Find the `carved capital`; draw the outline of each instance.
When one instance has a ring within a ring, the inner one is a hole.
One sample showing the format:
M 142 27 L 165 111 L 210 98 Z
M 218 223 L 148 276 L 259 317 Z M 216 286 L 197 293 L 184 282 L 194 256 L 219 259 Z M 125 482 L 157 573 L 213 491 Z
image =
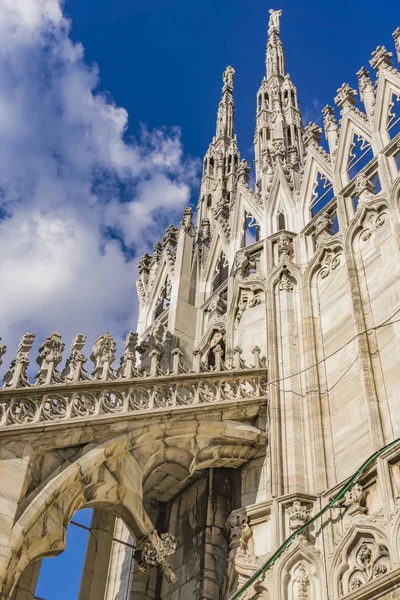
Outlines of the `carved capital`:
M 308 518 L 308 510 L 306 506 L 301 504 L 302 503 L 298 501 L 294 501 L 293 503 L 287 510 L 289 516 L 290 524 L 290 529 L 294 531 L 300 527 L 305 524 Z

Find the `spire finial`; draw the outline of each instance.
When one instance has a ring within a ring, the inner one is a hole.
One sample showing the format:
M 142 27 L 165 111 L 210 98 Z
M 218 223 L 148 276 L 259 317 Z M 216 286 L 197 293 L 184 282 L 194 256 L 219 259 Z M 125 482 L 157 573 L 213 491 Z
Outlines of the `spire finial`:
M 269 12 L 270 15 L 268 29 L 268 36 L 266 58 L 266 63 L 267 77 L 277 76 L 284 77 L 286 73 L 284 52 L 281 40 L 279 36 L 280 32 L 280 18 L 282 14 L 282 10 L 278 10 L 270 9 Z
M 223 81 L 222 96 L 221 100 L 219 104 L 217 119 L 216 138 L 218 138 L 222 136 L 232 138 L 234 134 L 234 113 L 233 92 L 234 82 L 233 82 L 235 71 L 233 67 L 227 65 L 222 77 Z
M 282 14 L 282 10 L 279 10 L 269 9 L 270 18 L 269 19 L 268 36 L 275 32 L 278 36 L 280 32 L 280 18 Z
M 223 95 L 226 91 L 233 92 L 234 84 L 234 78 L 235 70 L 232 66 L 227 66 L 223 74 L 223 81 L 224 85 L 222 89 L 222 90 Z

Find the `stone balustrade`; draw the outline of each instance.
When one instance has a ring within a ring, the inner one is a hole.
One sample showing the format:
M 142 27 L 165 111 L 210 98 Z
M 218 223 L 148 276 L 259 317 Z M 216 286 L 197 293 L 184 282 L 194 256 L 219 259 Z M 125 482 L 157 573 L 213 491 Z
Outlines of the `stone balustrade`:
M 40 346 L 38 360 L 39 368 L 34 384 L 30 383 L 27 373 L 29 362 L 29 352 L 34 340 L 34 334 L 25 334 L 20 342 L 16 356 L 4 378 L 4 384 L 0 392 L 0 428 L 14 427 L 78 419 L 83 420 L 109 416 L 149 413 L 227 403 L 267 399 L 267 371 L 258 347 L 253 349 L 254 365 L 248 367 L 240 357 L 241 349 L 236 346 L 232 357 L 226 362 L 220 357 L 212 368 L 201 362 L 198 352 L 194 354 L 193 369 L 189 371 L 181 362 L 182 352 L 178 349 L 173 350 L 171 370 L 163 371 L 160 366 L 160 352 L 154 349 L 150 354 L 150 367 L 146 370 L 136 366 L 136 353 L 137 335 L 130 332 L 126 339 L 125 350 L 118 369 L 113 369 L 116 345 L 110 334 L 101 335 L 95 342 L 91 356 L 94 366 L 91 378 L 83 367 L 87 360 L 82 351 L 86 337 L 79 333 L 73 341 L 70 355 L 61 373 L 56 369 L 61 361 L 64 347 L 59 334 L 55 333 Z

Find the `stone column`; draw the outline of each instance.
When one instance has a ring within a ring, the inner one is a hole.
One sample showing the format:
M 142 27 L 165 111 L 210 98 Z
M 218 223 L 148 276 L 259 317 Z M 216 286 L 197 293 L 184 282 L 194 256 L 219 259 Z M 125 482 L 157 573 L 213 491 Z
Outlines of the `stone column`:
M 15 592 L 13 596 L 13 600 L 34 600 L 36 588 L 39 576 L 41 565 L 41 560 L 30 563 L 23 573 L 20 579 L 17 587 Z
M 174 337 L 174 346 L 178 346 L 184 353 L 186 357 L 190 357 L 193 351 L 196 326 L 197 311 L 192 302 L 191 297 L 193 292 L 191 281 L 191 266 L 193 246 L 193 235 L 192 214 L 191 209 L 185 209 L 185 213 L 179 230 L 177 244 L 174 270 L 171 300 L 169 311 L 168 328 Z
M 79 600 L 101 600 L 105 597 L 112 544 L 112 540 L 114 532 L 115 516 L 110 510 L 94 509 L 91 525 L 91 531 L 89 537 L 84 566 L 79 595 Z
M 119 540 L 128 544 L 133 544 L 134 540 L 129 531 L 121 519 L 117 518 L 115 521 L 114 534 L 114 541 L 112 542 L 106 590 L 104 600 L 127 600 L 129 593 L 133 563 L 132 555 L 133 549 L 115 540 Z
M 22 442 L 13 441 L 8 443 L 2 442 L 0 449 L 0 480 L 1 484 L 0 489 L 0 597 L 1 599 L 2 585 L 7 573 L 7 567 L 10 557 L 10 535 L 14 524 L 19 503 L 25 494 L 27 482 L 27 475 L 33 452 L 30 445 Z

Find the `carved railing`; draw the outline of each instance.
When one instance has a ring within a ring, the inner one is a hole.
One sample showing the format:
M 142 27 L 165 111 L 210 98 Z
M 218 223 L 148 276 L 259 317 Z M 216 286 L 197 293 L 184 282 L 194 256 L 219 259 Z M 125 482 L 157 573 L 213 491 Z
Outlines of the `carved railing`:
M 114 370 L 111 366 L 115 359 L 115 343 L 110 334 L 104 334 L 95 342 L 91 356 L 94 366 L 91 379 L 83 366 L 87 359 L 81 351 L 86 338 L 80 333 L 74 340 L 70 355 L 61 374 L 56 370 L 64 347 L 59 334 L 54 334 L 40 346 L 38 359 L 39 371 L 35 377 L 37 383 L 31 384 L 26 372 L 29 363 L 28 355 L 34 339 L 33 334 L 26 334 L 21 340 L 16 357 L 4 379 L 4 387 L 0 391 L 0 428 L 5 428 L 73 420 L 95 419 L 100 417 L 152 413 L 221 404 L 265 400 L 267 395 L 267 374 L 264 362 L 260 357 L 260 348 L 253 349 L 254 365 L 246 366 L 240 356 L 241 351 L 238 347 L 229 361 L 218 361 L 213 369 L 207 368 L 196 354 L 193 369 L 189 371 L 181 364 L 182 353 L 176 348 L 172 354 L 172 369 L 165 372 L 159 367 L 160 352 L 152 350 L 150 368 L 146 371 L 136 367 L 136 350 L 137 336 L 131 332 L 127 338 L 119 370 Z M 0 356 L 6 351 L 1 347 Z

